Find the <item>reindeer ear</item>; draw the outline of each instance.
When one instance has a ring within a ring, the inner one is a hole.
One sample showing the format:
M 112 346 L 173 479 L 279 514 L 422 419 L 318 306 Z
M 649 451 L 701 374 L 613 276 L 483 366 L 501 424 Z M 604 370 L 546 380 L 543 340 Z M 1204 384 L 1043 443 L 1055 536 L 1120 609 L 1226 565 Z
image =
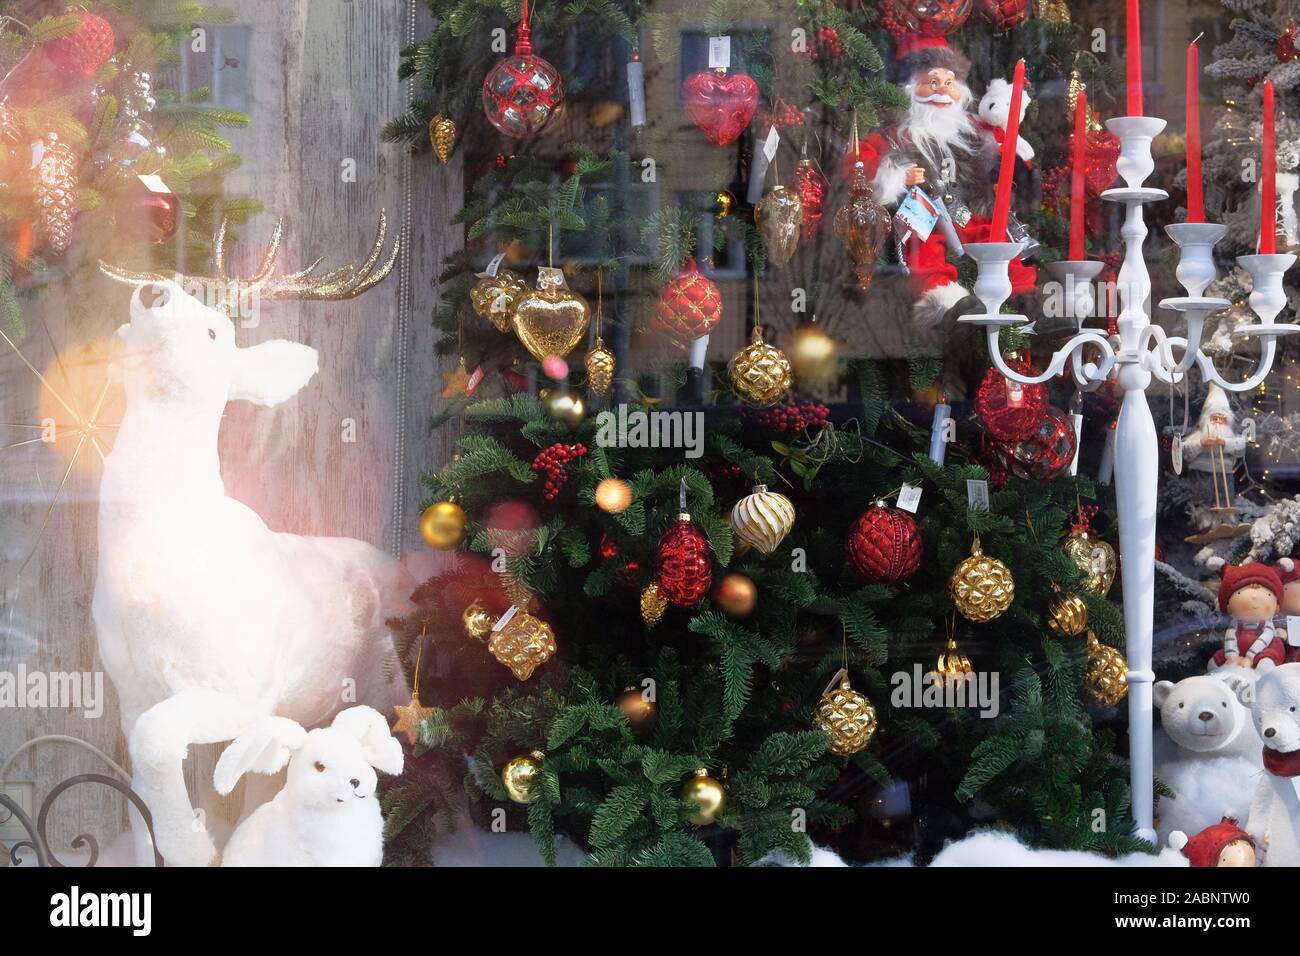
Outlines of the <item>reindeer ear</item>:
M 360 744 L 363 755 L 372 767 L 389 774 L 397 774 L 402 771 L 404 759 L 401 745 L 392 735 L 387 722 L 381 714 L 368 706 L 360 705 L 340 711 L 332 722 L 332 727 L 355 737 Z
M 302 746 L 306 738 L 306 731 L 294 721 L 279 717 L 265 717 L 251 729 L 234 740 L 221 755 L 213 772 L 214 788 L 222 795 L 229 794 L 243 774 L 250 772 L 274 774 L 288 763 L 293 753 Z
M 318 358 L 316 350 L 304 345 L 283 340 L 273 340 L 254 346 L 235 350 L 234 372 L 228 396 L 230 400 L 244 400 L 270 407 L 280 404 L 295 394 L 310 381 L 318 369 Z

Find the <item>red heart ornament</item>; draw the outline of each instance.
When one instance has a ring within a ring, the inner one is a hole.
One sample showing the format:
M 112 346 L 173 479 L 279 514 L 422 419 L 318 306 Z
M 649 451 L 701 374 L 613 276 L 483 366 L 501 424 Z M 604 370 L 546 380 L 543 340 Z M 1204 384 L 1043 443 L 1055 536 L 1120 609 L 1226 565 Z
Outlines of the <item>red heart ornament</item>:
M 755 81 L 748 75 L 741 73 L 730 74 L 719 71 L 701 71 L 687 77 L 682 86 L 682 96 L 685 107 L 692 120 L 708 139 L 718 145 L 726 145 L 736 140 L 748 126 L 756 112 L 759 99 L 759 90 Z

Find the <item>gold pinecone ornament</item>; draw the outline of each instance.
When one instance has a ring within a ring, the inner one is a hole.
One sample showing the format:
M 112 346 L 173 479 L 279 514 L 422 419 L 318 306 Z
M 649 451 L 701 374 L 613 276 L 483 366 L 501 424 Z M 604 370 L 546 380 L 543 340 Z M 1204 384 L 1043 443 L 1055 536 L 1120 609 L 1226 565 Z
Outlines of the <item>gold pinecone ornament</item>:
M 668 599 L 663 593 L 657 582 L 651 582 L 642 592 L 640 598 L 640 608 L 642 617 L 647 628 L 653 629 L 661 620 L 668 606 Z
M 866 697 L 852 689 L 847 673 L 841 673 L 838 685 L 826 691 L 819 702 L 815 716 L 815 725 L 830 736 L 830 751 L 841 756 L 849 756 L 863 750 L 870 742 L 877 728 L 876 710 Z
M 791 368 L 789 362 L 781 350 L 764 342 L 761 326 L 755 325 L 750 344 L 733 356 L 728 366 L 729 379 L 734 392 L 744 402 L 756 407 L 766 407 L 776 403 L 786 396 L 791 386 Z
M 1089 631 L 1087 637 L 1088 670 L 1083 681 L 1083 693 L 1088 702 L 1100 708 L 1110 708 L 1121 702 L 1127 694 L 1127 667 L 1124 655 L 1117 648 L 1100 644 L 1094 633 Z
M 1086 576 L 1083 587 L 1099 597 L 1105 597 L 1113 583 L 1117 569 L 1117 560 L 1115 552 L 1110 544 L 1102 540 L 1090 538 L 1087 531 L 1080 530 L 1072 533 L 1063 542 L 1062 547 L 1070 559 Z
M 737 538 L 753 547 L 765 556 L 771 554 L 792 529 L 795 518 L 795 509 L 790 499 L 781 493 L 769 491 L 766 485 L 755 485 L 752 493 L 739 501 L 733 508 L 730 515 L 730 523 Z
M 65 252 L 72 240 L 74 219 L 77 213 L 77 163 L 75 155 L 69 146 L 60 140 L 56 133 L 49 133 L 43 141 L 41 154 L 35 170 L 35 194 L 40 215 L 40 222 L 50 248 L 57 253 Z
M 432 118 L 428 126 L 428 130 L 432 147 L 439 160 L 443 165 L 447 164 L 456 141 L 457 133 L 457 127 L 455 121 L 444 114 L 439 114 Z
M 557 647 L 553 630 L 549 624 L 521 609 L 516 609 L 499 618 L 486 612 L 476 600 L 464 611 L 463 620 L 467 634 L 476 639 L 488 638 L 488 650 L 496 660 L 509 668 L 518 680 L 523 681 L 530 679 L 535 670 L 556 653 Z
M 613 352 L 606 348 L 602 339 L 598 335 L 592 347 L 585 356 L 585 362 L 588 379 L 588 386 L 597 394 L 603 396 L 609 392 L 616 368 L 616 360 Z
M 971 555 L 960 563 L 951 575 L 949 591 L 958 611 L 967 619 L 979 623 L 988 622 L 998 617 L 1009 608 L 1014 598 L 1014 579 L 1009 568 L 999 560 L 984 555 L 976 536 L 971 549 Z
M 1088 627 L 1088 611 L 1086 603 L 1077 595 L 1057 589 L 1048 607 L 1048 623 L 1051 630 L 1060 637 L 1076 637 Z

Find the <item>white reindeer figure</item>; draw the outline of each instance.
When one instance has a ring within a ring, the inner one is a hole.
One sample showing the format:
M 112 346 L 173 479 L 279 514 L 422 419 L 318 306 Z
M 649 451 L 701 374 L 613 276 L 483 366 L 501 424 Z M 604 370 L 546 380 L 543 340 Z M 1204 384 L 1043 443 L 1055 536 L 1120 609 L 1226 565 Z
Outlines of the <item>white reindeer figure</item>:
M 219 473 L 218 430 L 226 402 L 240 399 L 273 408 L 306 386 L 319 367 L 315 349 L 281 339 L 237 348 L 234 324 L 224 312 L 207 306 L 190 292 L 234 304 L 283 299 L 347 299 L 371 288 L 390 273 L 399 250 L 378 266 L 387 228 L 382 215 L 376 242 L 366 262 L 317 275 L 315 265 L 295 275 L 273 275 L 282 229 L 278 222 L 269 249 L 253 279 L 230 279 L 224 270 L 224 222 L 216 242 L 217 275 L 209 279 L 136 273 L 100 263 L 106 276 L 135 285 L 128 323 L 117 330 L 110 374 L 124 385 L 128 408 L 103 472 L 98 532 L 99 552 L 93 611 L 102 660 L 117 690 L 137 790 L 151 811 L 159 851 L 170 865 L 207 865 L 216 857 L 213 839 L 195 823 L 182 769 L 190 745 L 230 741 L 272 714 L 315 727 L 352 702 L 385 705 L 397 696 L 397 687 L 383 688 L 382 659 L 393 646 L 383 621 L 404 609 L 412 584 L 397 560 L 363 541 L 272 532 L 254 510 L 226 496 Z M 147 834 L 136 820 L 135 843 L 140 860 L 152 859 Z M 345 699 L 350 680 L 356 682 L 357 699 Z

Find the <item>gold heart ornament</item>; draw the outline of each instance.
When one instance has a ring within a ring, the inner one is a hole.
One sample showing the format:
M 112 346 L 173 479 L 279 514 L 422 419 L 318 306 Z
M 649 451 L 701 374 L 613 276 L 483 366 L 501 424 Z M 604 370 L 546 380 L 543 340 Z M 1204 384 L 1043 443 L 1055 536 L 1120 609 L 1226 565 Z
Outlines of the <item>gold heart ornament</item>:
M 516 304 L 512 319 L 513 328 L 519 340 L 532 355 L 540 361 L 552 354 L 564 358 L 585 338 L 589 323 L 590 310 L 586 301 L 576 293 L 557 285 L 549 285 L 530 292 Z

